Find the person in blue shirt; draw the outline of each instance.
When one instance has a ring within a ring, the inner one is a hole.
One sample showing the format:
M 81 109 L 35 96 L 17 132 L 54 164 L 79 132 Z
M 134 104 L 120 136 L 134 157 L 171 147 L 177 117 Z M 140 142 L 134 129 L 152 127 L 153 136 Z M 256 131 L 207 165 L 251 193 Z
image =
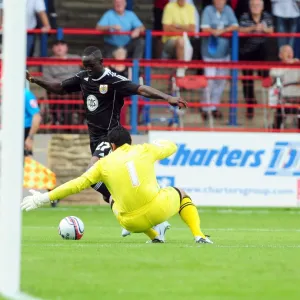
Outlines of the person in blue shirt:
M 238 29 L 238 21 L 231 7 L 226 4 L 226 0 L 213 0 L 212 5 L 206 6 L 202 14 L 201 28 L 203 32 L 207 32 L 212 35 L 202 39 L 201 52 L 203 60 L 207 62 L 221 62 L 230 61 L 230 45 L 231 39 L 226 37 L 221 37 L 222 34 L 231 32 Z M 205 91 L 205 103 L 211 103 L 212 106 L 203 107 L 202 112 L 202 117 L 206 120 L 210 111 L 214 118 L 218 119 L 222 118 L 222 114 L 215 105 L 219 104 L 225 88 L 226 80 L 214 79 L 208 80 L 208 85 Z M 223 68 L 207 67 L 209 68 L 205 68 L 205 76 L 213 77 L 218 76 L 224 76 L 229 75 L 228 70 Z
M 134 12 L 125 9 L 126 7 L 126 0 L 114 0 L 113 2 L 114 8 L 106 11 L 97 24 L 96 29 L 103 31 L 117 32 L 118 31 L 131 31 L 131 35 L 115 35 L 111 34 L 104 37 L 104 46 L 103 51 L 104 57 L 109 58 L 113 57 L 113 53 L 116 49 L 121 48 L 125 48 L 128 54 L 128 57 L 135 59 L 139 59 L 143 58 L 144 48 L 144 40 L 141 36 L 145 29 L 145 28 L 140 20 Z
M 25 143 L 24 148 L 24 152 L 25 156 L 30 155 L 32 155 L 32 151 L 34 134 L 38 131 L 40 125 L 41 119 L 40 111 L 39 109 L 37 100 L 35 96 L 29 89 L 25 88 L 24 94 L 25 100 L 25 108 L 24 129 L 24 139 Z

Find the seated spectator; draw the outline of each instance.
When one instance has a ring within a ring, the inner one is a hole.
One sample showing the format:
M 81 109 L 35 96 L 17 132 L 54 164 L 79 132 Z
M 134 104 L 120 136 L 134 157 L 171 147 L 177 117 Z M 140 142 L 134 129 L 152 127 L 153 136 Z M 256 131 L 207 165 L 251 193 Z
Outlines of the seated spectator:
M 142 23 L 135 13 L 131 11 L 125 9 L 126 5 L 126 0 L 113 0 L 114 8 L 106 12 L 99 21 L 96 27 L 96 29 L 103 31 L 117 32 L 120 31 L 131 31 L 131 36 L 125 35 L 109 35 L 105 36 L 104 41 L 104 47 L 103 52 L 105 57 L 112 58 L 112 53 L 118 48 L 122 47 L 126 49 L 129 57 L 135 59 L 139 59 L 143 58 L 144 50 L 144 40 L 141 36 L 145 29 Z
M 249 1 L 245 0 L 229 0 L 228 3 L 232 8 L 234 11 L 237 18 L 238 19 L 245 13 L 249 12 Z M 264 11 L 270 13 L 271 13 L 271 0 L 264 0 Z
M 224 33 L 231 32 L 238 29 L 238 22 L 232 9 L 226 4 L 226 0 L 213 0 L 213 5 L 209 5 L 203 10 L 201 28 L 203 32 L 211 33 L 211 36 L 207 38 L 203 38 L 201 48 L 203 60 L 209 62 L 213 62 L 230 61 L 230 38 L 220 37 Z M 225 88 L 226 80 L 218 80 L 212 79 L 208 81 L 208 85 L 205 92 L 205 103 L 219 104 Z M 224 76 L 228 75 L 228 70 L 221 68 L 210 67 L 212 68 L 205 68 L 205 76 Z M 206 120 L 208 116 L 208 112 L 211 112 L 214 118 L 221 119 L 222 115 L 215 105 L 208 107 L 204 107 L 202 111 L 202 117 Z
M 172 2 L 167 4 L 164 10 L 163 17 L 163 30 L 167 32 L 175 32 L 182 33 L 177 36 L 170 37 L 166 36 L 163 37 L 164 51 L 165 55 L 169 58 L 175 58 L 179 60 L 184 60 L 184 39 L 182 35 L 183 32 L 195 32 L 195 9 L 193 5 L 186 3 L 186 0 L 177 0 L 176 2 Z M 177 71 L 177 76 L 184 76 L 185 69 L 179 68 Z
M 276 19 L 276 32 L 285 33 L 297 33 L 297 27 L 300 14 L 299 6 L 300 2 L 299 0 L 272 0 L 272 12 Z M 294 42 L 295 38 L 293 37 L 282 37 L 278 39 L 278 43 L 279 47 L 288 44 L 292 47 L 294 46 Z
M 186 3 L 189 4 L 190 4 L 194 6 L 195 18 L 195 31 L 196 33 L 200 31 L 200 17 L 197 9 L 194 3 L 194 0 L 186 0 Z M 177 2 L 177 0 L 169 0 L 169 2 Z
M 115 64 L 110 66 L 111 71 L 115 72 L 131 80 L 132 78 L 131 69 L 130 69 L 126 66 L 122 64 Z M 127 56 L 127 52 L 126 49 L 122 48 L 117 48 L 113 53 L 113 58 L 117 60 L 125 60 Z
M 243 14 L 240 20 L 239 26 L 239 31 L 245 33 L 274 33 L 273 25 L 272 16 L 266 12 L 264 12 L 264 4 L 263 0 L 250 0 L 249 4 L 250 12 Z M 240 38 L 240 60 L 249 61 L 265 61 L 267 57 L 266 44 L 266 38 L 262 37 L 251 37 L 247 38 Z M 243 91 L 245 102 L 248 104 L 253 104 L 257 103 L 254 92 L 254 80 L 248 79 L 243 81 Z M 250 119 L 254 117 L 254 107 L 248 107 L 247 110 L 246 117 Z M 243 70 L 243 76 L 254 76 L 254 70 Z M 262 71 L 258 70 L 259 76 L 268 77 L 268 71 Z
M 283 105 L 286 104 L 300 105 L 300 70 L 295 68 L 288 69 L 288 68 L 277 69 L 271 69 L 270 74 L 274 79 L 279 78 L 283 87 L 281 91 L 282 103 Z M 280 107 L 276 109 L 276 113 L 273 127 L 276 129 L 280 129 L 284 123 L 285 119 L 285 114 L 291 114 L 297 116 L 297 125 L 300 130 L 300 108 L 282 108 Z M 279 57 L 281 61 L 287 64 L 292 64 L 300 60 L 294 58 L 294 53 L 293 48 L 289 45 L 285 45 L 280 47 L 279 53 Z
M 51 123 L 56 125 L 63 124 L 67 125 L 70 124 L 76 124 L 83 123 L 83 112 L 84 108 L 82 103 L 82 105 L 69 104 L 71 105 L 59 104 L 50 104 L 49 107 L 50 111 Z M 43 67 L 43 77 L 47 80 L 51 81 L 53 80 L 62 81 L 68 78 L 72 75 L 78 73 L 80 69 L 79 65 L 50 65 Z M 57 59 L 63 59 L 61 60 L 80 58 L 80 56 L 68 54 L 68 46 L 66 42 L 62 40 L 58 40 L 53 43 L 52 50 L 53 55 L 50 57 Z M 78 100 L 82 98 L 80 93 L 75 93 L 71 95 L 59 95 L 48 93 L 48 97 L 50 100 L 63 99 L 70 99 Z
M 110 70 L 123 76 L 129 78 L 127 79 L 132 80 L 132 69 L 124 65 L 125 64 L 115 62 L 115 63 L 110 66 Z M 122 60 L 126 59 L 127 53 L 126 54 L 126 49 L 122 48 L 119 48 L 113 52 L 113 58 L 116 60 Z M 125 125 L 127 125 L 126 121 L 126 117 L 128 113 L 127 107 L 128 109 L 128 106 L 131 110 L 131 105 L 127 106 L 123 106 L 123 109 L 121 110 L 120 119 L 120 124 Z M 141 115 L 140 109 L 139 109 L 138 113 L 140 119 L 140 113 Z M 124 99 L 126 102 L 126 100 L 130 100 L 130 97 Z
M 43 76 L 48 79 L 51 80 L 56 79 L 59 81 L 66 80 L 64 79 L 70 78 L 70 74 L 75 74 L 79 72 L 81 68 L 77 65 L 48 65 L 50 66 L 45 66 L 43 69 Z M 73 55 L 68 53 L 68 45 L 66 41 L 62 40 L 58 40 L 53 43 L 52 47 L 52 51 L 53 55 L 52 54 L 51 58 L 60 59 L 80 59 L 80 55 Z
M 153 30 L 158 31 L 162 31 L 163 29 L 162 21 L 163 15 L 163 11 L 166 5 L 170 2 L 175 2 L 178 0 L 154 0 L 153 15 L 154 22 L 153 25 Z M 195 16 L 195 32 L 199 32 L 200 26 L 200 19 L 199 14 L 194 4 L 194 0 L 186 0 L 186 3 L 191 4 L 194 6 Z M 162 52 L 161 37 L 156 37 L 155 53 L 155 57 L 159 58 L 160 57 Z
M 192 50 L 192 59 L 197 60 L 201 60 L 200 53 L 200 37 L 196 36 L 191 36 L 189 39 L 191 44 Z M 196 1 L 192 0 L 186 0 L 186 3 L 189 4 L 193 5 L 194 9 L 195 17 L 195 33 L 199 33 L 200 29 L 200 16 L 197 8 L 195 4 Z M 199 72 L 199 74 L 203 75 L 203 71 L 202 69 L 198 69 L 197 72 Z M 168 2 L 175 2 L 178 0 L 171 0 Z M 186 60 L 190 60 L 188 59 L 186 58 Z

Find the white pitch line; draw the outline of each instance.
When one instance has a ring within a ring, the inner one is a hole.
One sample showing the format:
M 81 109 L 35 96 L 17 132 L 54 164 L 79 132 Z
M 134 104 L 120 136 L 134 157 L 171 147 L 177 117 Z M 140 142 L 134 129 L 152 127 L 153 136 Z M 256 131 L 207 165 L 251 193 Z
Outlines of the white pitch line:
M 227 231 L 238 232 L 236 231 L 243 232 L 300 232 L 300 228 L 277 228 L 273 229 L 261 228 L 204 228 L 206 232 L 207 231 Z M 28 226 L 24 225 L 23 227 L 25 228 L 32 229 L 42 229 L 40 230 L 49 229 L 57 229 L 57 226 Z M 106 227 L 100 226 L 87 226 L 87 228 L 96 229 L 113 229 L 120 228 L 117 226 L 104 226 Z M 188 230 L 188 228 L 186 227 L 172 227 L 171 225 L 171 230 Z
M 236 209 L 212 209 L 198 208 L 199 213 L 226 214 L 243 214 L 241 215 L 248 214 L 269 214 L 273 212 L 275 213 L 277 212 L 276 210 L 260 209 Z M 102 213 L 100 212 L 106 213 L 107 211 L 102 209 L 103 207 L 104 206 L 86 207 L 81 208 L 77 207 L 72 208 L 72 206 L 68 207 L 59 207 L 52 209 L 51 210 L 51 213 L 59 212 L 64 211 L 88 212 L 93 212 Z M 279 210 L 279 212 L 286 214 L 300 214 L 300 209 L 294 208 L 290 209 L 292 210 L 284 211 L 284 212 Z M 51 209 L 49 208 L 44 208 L 46 207 L 42 208 L 39 208 L 40 211 L 48 211 Z
M 186 241 L 184 244 L 173 243 L 175 241 L 170 242 L 166 241 L 166 245 L 172 245 L 172 247 L 181 248 L 189 248 L 202 247 L 223 248 L 236 249 L 241 248 L 273 249 L 299 249 L 300 245 L 255 245 L 219 245 L 215 243 L 211 245 L 200 244 L 196 244 L 191 241 L 188 245 Z M 132 243 L 127 243 L 117 242 L 119 243 L 101 244 L 76 244 L 74 245 L 76 249 L 81 248 L 115 248 L 117 244 L 124 248 L 141 248 L 145 246 L 148 247 L 154 244 L 149 243 L 149 244 L 141 242 L 139 243 L 134 242 Z M 42 246 L 49 248 L 64 247 L 61 243 L 54 244 L 45 244 Z M 34 298 L 9 298 L 15 300 L 38 300 L 40 299 Z M 41 246 L 38 244 L 34 244 L 29 247 L 36 246 Z
M 215 245 L 216 248 L 281 248 L 279 249 L 288 248 L 300 248 L 300 245 Z
M 10 300 L 42 300 L 41 298 L 37 298 L 28 294 L 24 293 L 20 292 L 22 293 L 18 293 L 14 295 L 2 295 L 6 298 Z
M 300 229 L 284 229 L 278 228 L 274 229 L 258 228 L 205 228 L 205 230 L 210 231 L 230 231 L 237 232 L 235 231 L 246 232 L 300 232 Z

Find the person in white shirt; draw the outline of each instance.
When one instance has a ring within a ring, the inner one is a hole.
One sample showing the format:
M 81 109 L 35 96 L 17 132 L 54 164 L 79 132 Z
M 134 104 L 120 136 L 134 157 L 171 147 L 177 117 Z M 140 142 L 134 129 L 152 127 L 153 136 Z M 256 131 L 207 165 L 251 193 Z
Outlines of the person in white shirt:
M 37 21 L 36 14 L 39 17 L 42 24 L 42 29 L 41 27 L 42 32 L 48 32 L 51 28 L 46 11 L 45 3 L 44 0 L 27 0 L 26 16 L 27 26 L 27 30 L 31 29 L 35 29 L 37 26 Z M 27 37 L 27 56 L 31 56 L 33 55 L 35 40 L 35 35 L 33 34 L 28 34 Z
M 44 32 L 48 32 L 51 28 L 46 11 L 46 8 L 44 0 L 26 0 L 26 22 L 27 30 L 34 29 L 37 27 L 37 21 L 36 14 L 39 17 L 42 24 L 42 26 L 41 30 Z M 34 48 L 35 39 L 35 35 L 33 34 L 28 34 L 27 37 L 27 56 L 32 56 Z M 3 1 L 1 0 L 0 3 L 0 17 L 1 15 L 0 22 L 1 27 L 2 25 L 2 17 Z
M 300 4 L 300 0 L 272 0 L 272 13 L 276 18 L 276 31 L 280 33 L 296 33 L 297 31 L 298 20 L 300 15 L 300 11 L 299 6 Z M 278 39 L 278 43 L 279 47 L 289 44 L 292 48 L 294 45 L 295 37 L 282 37 Z

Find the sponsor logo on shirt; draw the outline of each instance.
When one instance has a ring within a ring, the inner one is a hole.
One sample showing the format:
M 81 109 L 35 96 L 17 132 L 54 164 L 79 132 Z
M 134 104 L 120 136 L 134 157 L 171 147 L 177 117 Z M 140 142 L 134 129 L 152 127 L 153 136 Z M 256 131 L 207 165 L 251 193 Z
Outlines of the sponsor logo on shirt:
M 99 102 L 98 104 L 98 99 L 93 95 L 89 95 L 87 98 L 87 106 L 88 110 L 92 112 L 93 111 L 94 111 L 98 108 Z

